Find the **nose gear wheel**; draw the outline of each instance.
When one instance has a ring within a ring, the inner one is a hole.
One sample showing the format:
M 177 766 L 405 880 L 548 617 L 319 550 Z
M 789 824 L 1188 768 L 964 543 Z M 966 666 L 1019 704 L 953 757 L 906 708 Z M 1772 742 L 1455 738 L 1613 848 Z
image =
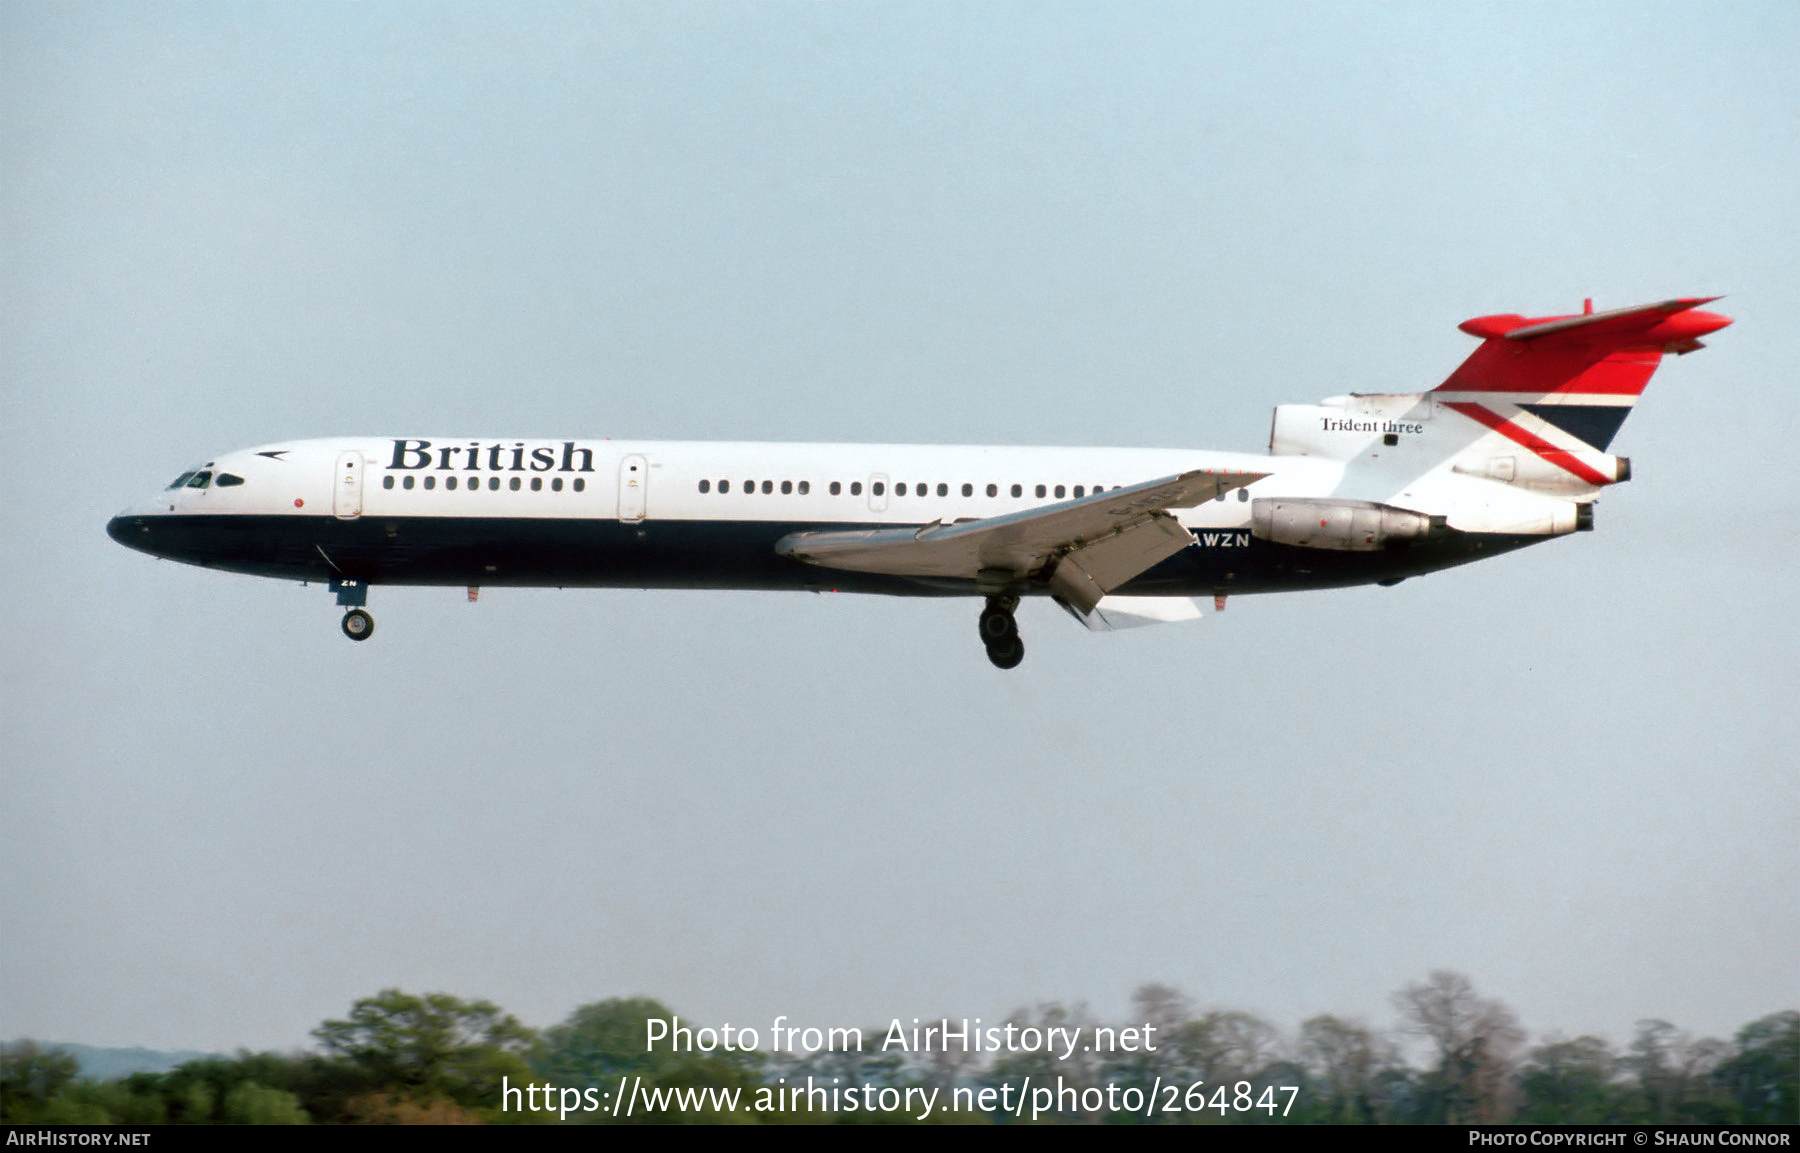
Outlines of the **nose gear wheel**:
M 360 642 L 372 636 L 375 626 L 372 616 L 366 611 L 360 608 L 355 608 L 346 613 L 341 626 L 343 632 L 349 639 Z

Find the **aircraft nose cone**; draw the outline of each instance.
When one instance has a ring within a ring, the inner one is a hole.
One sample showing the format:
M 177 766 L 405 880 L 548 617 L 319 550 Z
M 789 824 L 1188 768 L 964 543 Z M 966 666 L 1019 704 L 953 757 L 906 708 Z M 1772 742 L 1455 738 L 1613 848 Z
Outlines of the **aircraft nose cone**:
M 106 532 L 115 542 L 138 551 L 149 551 L 150 534 L 147 521 L 143 518 L 124 513 L 114 517 L 107 523 Z

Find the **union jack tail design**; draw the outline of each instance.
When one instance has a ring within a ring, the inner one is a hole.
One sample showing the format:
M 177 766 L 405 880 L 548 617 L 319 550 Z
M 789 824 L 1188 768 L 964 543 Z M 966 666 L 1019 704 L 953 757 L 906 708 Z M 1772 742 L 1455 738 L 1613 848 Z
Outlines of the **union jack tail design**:
M 1582 458 L 1607 448 L 1667 351 L 1682 354 L 1703 347 L 1699 338 L 1733 323 L 1727 316 L 1697 310 L 1717 297 L 1675 299 L 1656 304 L 1603 312 L 1589 310 L 1577 315 L 1534 319 L 1512 314 L 1477 317 L 1459 325 L 1462 331 L 1484 339 L 1482 344 L 1432 395 L 1440 404 L 1480 423 L 1590 484 L 1603 485 L 1614 482 Z

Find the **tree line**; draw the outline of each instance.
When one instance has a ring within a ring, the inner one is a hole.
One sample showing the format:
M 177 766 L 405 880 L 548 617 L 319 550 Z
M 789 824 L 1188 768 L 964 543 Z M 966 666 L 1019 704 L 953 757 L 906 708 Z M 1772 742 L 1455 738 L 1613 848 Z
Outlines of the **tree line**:
M 882 1049 L 883 1027 L 864 1029 L 862 1051 L 646 1050 L 646 1021 L 677 1016 L 653 998 L 616 998 L 581 1006 L 559 1025 L 533 1031 L 488 1001 L 387 990 L 354 1003 L 347 1018 L 320 1024 L 312 1051 L 202 1058 L 163 1073 L 140 1073 L 108 1081 L 82 1079 L 73 1056 L 26 1041 L 0 1047 L 0 1120 L 13 1124 L 754 1123 L 862 1123 L 919 1120 L 906 1110 L 746 1109 L 742 1103 L 801 1084 L 932 1090 L 993 1107 L 931 1116 L 937 1121 L 1012 1123 L 1021 1115 L 1000 1106 L 1000 1087 L 1057 1084 L 1069 1088 L 1035 1118 L 1062 1123 L 1611 1124 L 1790 1124 L 1800 1121 L 1800 1011 L 1777 1012 L 1741 1027 L 1730 1042 L 1690 1036 L 1664 1020 L 1642 1020 L 1623 1051 L 1597 1037 L 1545 1038 L 1533 1047 L 1510 1008 L 1479 995 L 1463 975 L 1440 971 L 1394 994 L 1397 1023 L 1383 1030 L 1351 1017 L 1315 1016 L 1290 1034 L 1246 1012 L 1200 1009 L 1176 989 L 1150 984 L 1136 991 L 1129 1028 L 1154 1027 L 1154 1051 L 972 1052 L 961 1041 Z M 550 1098 L 501 1093 L 538 1084 L 592 1092 L 585 1101 L 608 1100 L 622 1084 L 649 1091 L 627 1119 L 606 1108 L 548 1109 Z M 1080 1007 L 1053 1003 L 1014 1013 L 998 1025 L 1065 1031 L 1107 1026 Z M 739 1090 L 739 1108 L 720 1109 L 721 1095 L 677 1096 L 685 1090 Z M 1200 1088 L 1168 1097 L 1155 1087 Z

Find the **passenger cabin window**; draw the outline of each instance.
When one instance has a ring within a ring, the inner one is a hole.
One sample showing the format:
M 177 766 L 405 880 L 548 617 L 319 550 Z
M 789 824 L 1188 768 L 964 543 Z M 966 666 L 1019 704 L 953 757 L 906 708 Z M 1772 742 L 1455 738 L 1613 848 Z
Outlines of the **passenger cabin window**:
M 458 486 L 458 478 L 453 475 L 445 478 L 445 487 L 449 490 L 455 490 Z
M 850 487 L 851 495 L 856 496 L 860 496 L 862 492 L 862 482 L 852 482 Z
M 412 490 L 415 486 L 415 478 L 409 474 L 404 478 L 402 487 L 407 490 Z
M 730 493 L 731 481 L 721 479 L 719 483 L 719 492 L 722 494 L 726 494 Z
M 579 477 L 574 479 L 572 486 L 574 492 L 582 492 L 585 488 L 585 479 Z
M 563 486 L 563 482 L 562 478 L 558 477 L 552 479 L 551 486 L 552 491 L 557 492 L 562 491 Z
M 711 486 L 711 481 L 707 479 L 703 479 L 698 482 L 698 490 L 701 494 L 705 494 L 709 493 Z
M 383 488 L 389 490 L 395 488 L 395 479 L 391 474 L 383 476 Z
M 427 474 L 424 481 L 424 489 L 429 490 L 435 489 L 436 484 L 436 477 Z
M 829 494 L 835 496 L 841 495 L 841 483 L 836 481 L 831 481 L 829 487 Z
M 781 482 L 781 491 L 783 495 L 791 495 L 793 487 L 791 481 L 785 480 Z
M 803 480 L 798 483 L 798 492 L 802 495 L 807 495 L 810 491 L 810 481 Z
M 873 482 L 871 486 L 871 491 L 873 495 L 878 496 L 884 495 L 884 486 L 883 482 Z
M 1010 491 L 1012 497 L 1017 498 L 1021 497 L 1023 490 L 1021 484 L 1012 484 Z
M 1044 498 L 1047 494 L 1046 486 L 1042 484 L 1035 485 L 1035 495 L 1039 498 Z
M 986 495 L 991 498 L 996 497 L 998 493 L 998 485 L 990 483 L 985 487 Z

